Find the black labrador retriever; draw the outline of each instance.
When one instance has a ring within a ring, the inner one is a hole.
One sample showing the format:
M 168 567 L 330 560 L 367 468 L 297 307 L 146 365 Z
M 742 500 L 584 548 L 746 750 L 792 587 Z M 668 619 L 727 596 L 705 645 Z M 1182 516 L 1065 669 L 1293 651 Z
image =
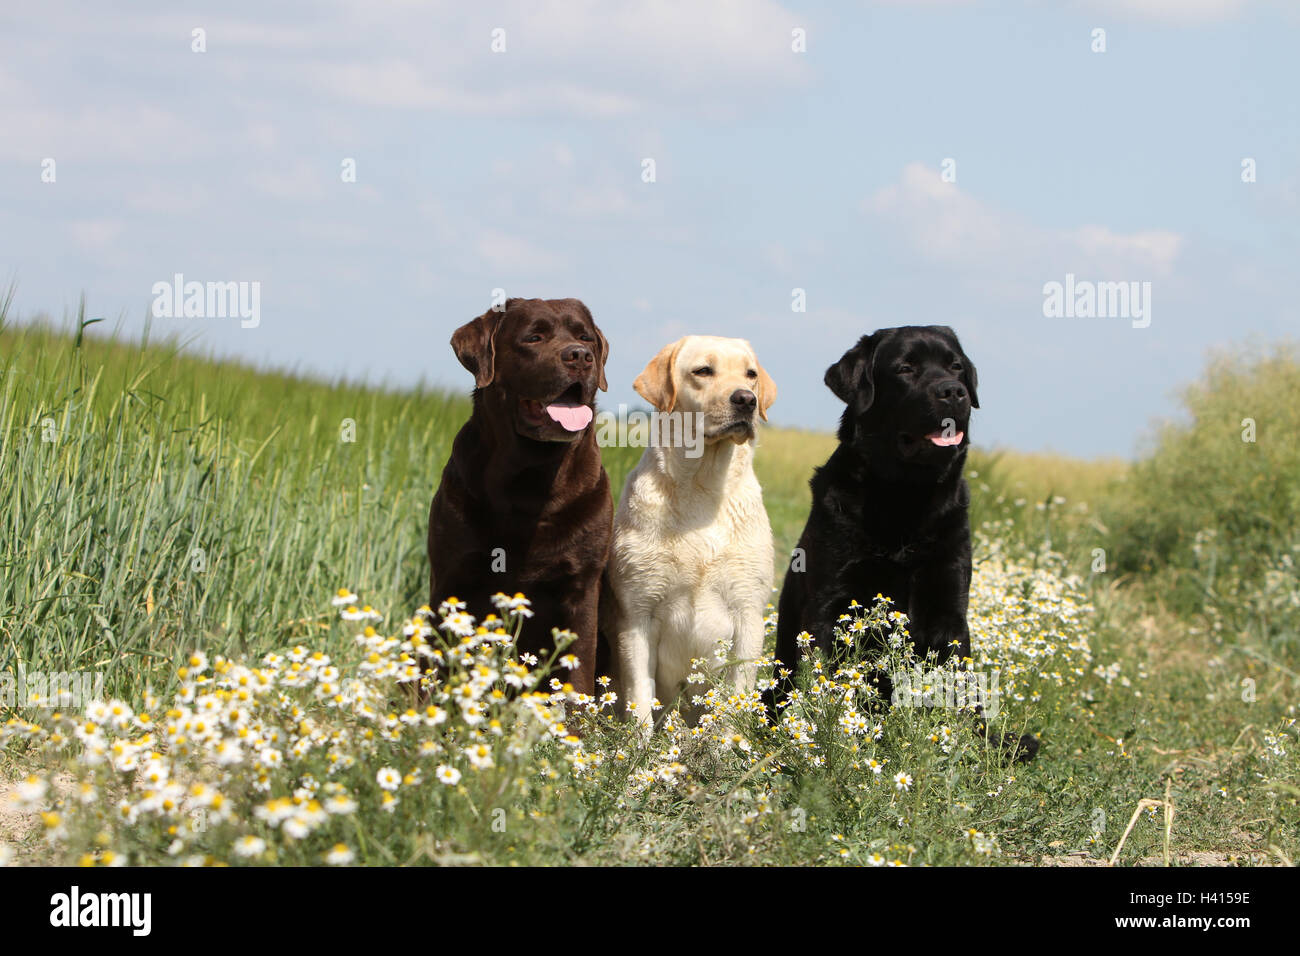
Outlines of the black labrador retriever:
M 612 533 L 613 501 L 592 424 L 597 389 L 608 390 L 604 369 L 610 348 L 586 306 L 579 300 L 509 299 L 502 310 L 491 310 L 455 331 L 450 343 L 461 364 L 475 376 L 472 416 L 457 434 L 430 511 L 428 541 L 431 607 L 452 596 L 467 604 L 467 611 L 480 619 L 492 611 L 492 594 L 524 592 L 534 615 L 523 626 L 518 649 L 545 658 L 553 649 L 552 628 L 568 629 L 579 637 L 570 650 L 580 661 L 567 679 L 579 693 L 595 693 L 598 600 Z
M 961 473 L 969 445 L 968 430 L 971 408 L 978 408 L 976 371 L 951 328 L 940 326 L 886 328 L 861 338 L 825 375 L 825 384 L 847 405 L 838 429 L 839 446 L 811 480 L 812 508 L 780 594 L 776 655 L 791 670 L 799 659 L 796 637 L 805 630 L 828 657 L 834 657 L 833 628 L 854 599 L 868 605 L 878 592 L 887 596 L 910 618 L 909 629 L 918 657 L 934 650 L 938 662 L 970 656 L 970 639 L 966 616 L 972 567 L 968 508 L 970 491 Z M 1022 761 L 1031 759 L 1039 745 L 1034 737 L 1005 741 Z M 892 684 L 882 674 L 878 688 L 885 701 L 892 695 Z

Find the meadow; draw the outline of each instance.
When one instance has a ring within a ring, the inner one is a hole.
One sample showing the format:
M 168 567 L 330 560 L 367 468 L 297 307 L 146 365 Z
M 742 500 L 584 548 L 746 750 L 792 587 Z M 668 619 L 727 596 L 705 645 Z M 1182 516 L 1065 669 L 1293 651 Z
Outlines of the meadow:
M 468 394 L 323 382 L 206 359 L 170 341 L 120 342 L 79 321 L 73 329 L 5 325 L 0 308 L 0 782 L 0 863 L 265 864 L 285 863 L 1075 865 L 1291 864 L 1300 849 L 1300 743 L 1296 739 L 1300 611 L 1300 358 L 1289 348 L 1218 355 L 1184 398 L 1189 422 L 1160 429 L 1136 464 L 974 449 L 969 466 L 977 555 L 971 606 L 975 672 L 997 676 L 1002 695 L 997 727 L 1041 737 L 1039 760 L 1012 766 L 973 732 L 960 706 L 882 706 L 873 699 L 873 673 L 919 667 L 926 688 L 945 675 L 908 658 L 904 621 L 869 594 L 846 614 L 842 638 L 855 655 L 847 666 L 804 660 L 798 699 L 772 724 L 753 699 L 712 686 L 709 661 L 699 662 L 706 721 L 692 729 L 668 716 L 648 741 L 614 719 L 609 698 L 581 699 L 563 686 L 564 659 L 520 663 L 510 652 L 527 606 L 507 594 L 495 620 L 471 621 L 457 608 L 420 609 L 427 598 L 426 514 L 452 439 L 469 412 Z M 766 428 L 755 460 L 781 557 L 795 544 L 808 508 L 807 479 L 835 444 L 828 433 Z M 102 680 L 100 700 L 59 700 L 41 675 L 79 673 Z M 432 701 L 416 698 L 413 675 L 435 658 L 448 675 Z M 603 449 L 613 488 L 620 489 L 640 449 Z

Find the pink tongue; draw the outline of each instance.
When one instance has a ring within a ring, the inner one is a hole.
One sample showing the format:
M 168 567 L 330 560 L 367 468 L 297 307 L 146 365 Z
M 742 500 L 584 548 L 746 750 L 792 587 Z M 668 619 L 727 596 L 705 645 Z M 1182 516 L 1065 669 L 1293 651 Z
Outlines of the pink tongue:
M 964 432 L 957 432 L 951 436 L 945 436 L 940 432 L 936 432 L 926 436 L 935 446 L 955 446 L 960 444 L 964 437 Z
M 574 432 L 583 430 L 591 421 L 593 417 L 592 409 L 586 405 L 569 405 L 556 403 L 546 406 L 546 410 L 549 416 L 569 431 Z

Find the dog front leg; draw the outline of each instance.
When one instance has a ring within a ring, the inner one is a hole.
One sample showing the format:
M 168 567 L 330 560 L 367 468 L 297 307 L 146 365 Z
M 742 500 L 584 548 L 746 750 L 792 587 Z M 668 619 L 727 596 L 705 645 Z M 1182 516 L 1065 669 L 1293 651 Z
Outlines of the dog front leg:
M 763 609 L 759 607 L 748 607 L 733 615 L 733 629 L 734 637 L 732 650 L 733 662 L 726 670 L 726 679 L 729 686 L 741 693 L 750 693 L 755 687 L 757 675 L 757 660 L 762 654 L 764 635 Z
M 654 622 L 646 616 L 643 623 L 622 628 L 617 634 L 615 640 L 618 665 L 618 680 L 620 696 L 627 714 L 634 717 L 644 730 L 650 730 L 654 716 L 652 706 L 655 696 L 655 682 L 657 651 L 657 643 Z
M 967 617 L 967 606 L 970 568 L 958 564 L 926 569 L 914 576 L 909 614 L 919 656 L 934 650 L 938 664 L 942 664 L 956 654 L 958 658 L 957 670 L 963 675 L 964 684 L 954 698 L 958 703 L 971 704 L 976 731 L 1018 762 L 1031 761 L 1037 753 L 1040 743 L 1033 735 L 999 734 L 988 727 L 985 716 L 994 716 L 996 709 L 985 706 L 995 702 L 985 700 L 979 678 L 984 677 L 969 670 L 972 655 Z

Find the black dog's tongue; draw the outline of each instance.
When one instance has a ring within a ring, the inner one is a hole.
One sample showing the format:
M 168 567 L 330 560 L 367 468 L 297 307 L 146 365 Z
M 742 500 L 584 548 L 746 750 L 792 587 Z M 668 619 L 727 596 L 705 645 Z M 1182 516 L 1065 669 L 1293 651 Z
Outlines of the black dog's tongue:
M 950 435 L 945 435 L 943 431 L 937 431 L 924 436 L 936 446 L 946 447 L 960 445 L 964 437 L 964 432 L 960 431 L 954 433 Z

